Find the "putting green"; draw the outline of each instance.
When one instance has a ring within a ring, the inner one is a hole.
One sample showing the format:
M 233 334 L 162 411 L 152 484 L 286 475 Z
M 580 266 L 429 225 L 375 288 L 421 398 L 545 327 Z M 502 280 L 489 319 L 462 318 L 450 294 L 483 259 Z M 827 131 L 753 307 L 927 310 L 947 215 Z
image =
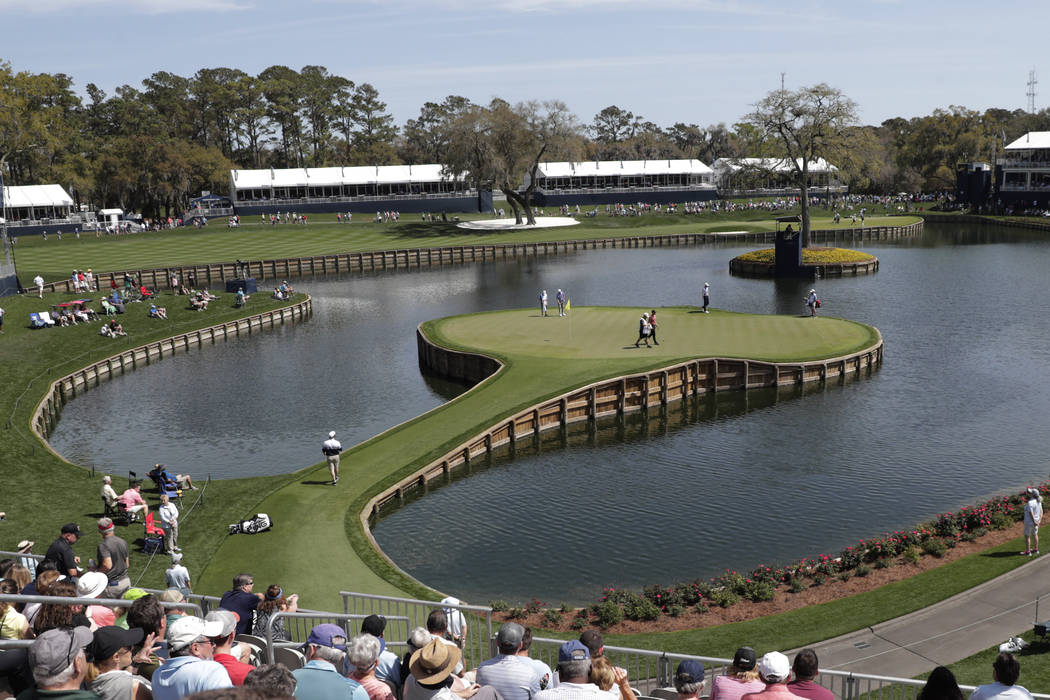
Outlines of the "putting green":
M 198 579 L 199 590 L 226 590 L 233 575 L 249 571 L 258 579 L 300 593 L 305 608 L 339 609 L 339 589 L 416 597 L 433 594 L 394 567 L 373 548 L 358 519 L 370 498 L 498 421 L 553 396 L 602 379 L 654 369 L 695 358 L 728 357 L 790 362 L 831 358 L 866 349 L 878 341 L 877 330 L 855 322 L 824 317 L 761 316 L 717 311 L 702 315 L 694 306 L 658 309 L 660 346 L 634 348 L 641 308 L 578 307 L 562 318 L 555 313 L 543 318 L 536 309 L 502 311 L 447 318 L 423 324 L 423 330 L 432 341 L 451 348 L 490 354 L 505 363 L 502 371 L 456 399 L 343 452 L 339 485 L 330 486 L 326 465 L 319 464 L 301 471 L 291 483 L 263 500 L 257 508 L 273 517 L 276 528 L 262 535 L 227 537 Z M 420 537 L 429 537 L 437 523 L 420 523 Z

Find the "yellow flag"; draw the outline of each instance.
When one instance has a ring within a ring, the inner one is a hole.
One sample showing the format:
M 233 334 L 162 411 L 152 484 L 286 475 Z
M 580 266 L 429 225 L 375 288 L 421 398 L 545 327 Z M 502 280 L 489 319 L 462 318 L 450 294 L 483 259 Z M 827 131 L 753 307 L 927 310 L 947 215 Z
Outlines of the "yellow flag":
M 568 311 L 571 309 L 571 299 L 567 299 L 566 302 L 565 306 L 565 310 Z

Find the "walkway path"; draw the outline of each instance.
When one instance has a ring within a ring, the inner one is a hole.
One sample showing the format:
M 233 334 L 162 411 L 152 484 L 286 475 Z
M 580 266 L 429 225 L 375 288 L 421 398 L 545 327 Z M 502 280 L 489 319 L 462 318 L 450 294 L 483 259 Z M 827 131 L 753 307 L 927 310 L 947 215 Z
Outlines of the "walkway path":
M 951 664 L 1006 641 L 1010 637 L 1031 629 L 1036 617 L 1036 599 L 1050 592 L 1050 556 L 1044 555 L 997 578 L 922 610 L 811 646 L 817 651 L 821 668 L 900 677 L 915 677 L 941 665 Z M 1038 613 L 1040 620 L 1050 619 L 1050 597 L 1040 603 Z

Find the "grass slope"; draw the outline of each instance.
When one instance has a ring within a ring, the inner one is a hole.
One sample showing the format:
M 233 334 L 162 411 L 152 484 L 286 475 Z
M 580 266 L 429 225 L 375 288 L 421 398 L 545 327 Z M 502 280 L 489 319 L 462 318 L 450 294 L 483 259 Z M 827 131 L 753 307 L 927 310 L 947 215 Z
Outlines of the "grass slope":
M 695 308 L 681 307 L 660 310 L 660 346 L 634 349 L 638 308 L 576 308 L 566 317 L 541 317 L 536 310 L 505 311 L 449 318 L 425 325 L 435 340 L 458 349 L 479 349 L 504 361 L 504 370 L 455 400 L 344 452 L 339 486 L 327 485 L 327 468 L 322 465 L 300 472 L 292 482 L 263 501 L 258 509 L 286 525 L 262 536 L 250 550 L 234 537 L 222 545 L 201 577 L 206 588 L 219 589 L 238 571 L 251 570 L 257 578 L 278 582 L 301 593 L 306 606 L 324 609 L 338 604 L 332 582 L 345 590 L 426 595 L 430 592 L 395 569 L 371 548 L 357 517 L 373 494 L 436 458 L 493 423 L 545 399 L 600 379 L 665 366 L 696 357 L 723 356 L 794 360 L 836 356 L 870 346 L 876 336 L 872 328 L 837 319 L 747 315 L 715 311 L 708 315 L 697 314 Z M 314 578 L 319 551 L 323 553 L 326 576 Z
M 39 273 L 49 282 L 67 277 L 74 268 L 101 271 L 148 268 L 233 261 L 239 259 L 273 259 L 363 251 L 445 246 L 582 239 L 625 236 L 736 231 L 771 231 L 776 226 L 769 211 L 755 210 L 725 214 L 680 215 L 650 214 L 639 217 L 598 217 L 570 227 L 496 233 L 462 230 L 450 223 L 425 223 L 405 217 L 400 223 L 387 224 L 358 221 L 348 225 L 335 223 L 334 215 L 310 215 L 308 227 L 285 224 L 275 227 L 259 223 L 257 219 L 248 217 L 239 229 L 229 230 L 219 221 L 199 230 L 193 228 L 97 238 L 92 234 L 82 234 L 79 240 L 68 234 L 60 241 L 52 234 L 46 242 L 38 237 L 19 238 L 15 249 L 17 270 L 23 285 Z M 873 217 L 866 222 L 868 226 L 906 225 L 919 220 L 915 217 Z M 813 228 L 836 228 L 830 217 L 814 217 Z

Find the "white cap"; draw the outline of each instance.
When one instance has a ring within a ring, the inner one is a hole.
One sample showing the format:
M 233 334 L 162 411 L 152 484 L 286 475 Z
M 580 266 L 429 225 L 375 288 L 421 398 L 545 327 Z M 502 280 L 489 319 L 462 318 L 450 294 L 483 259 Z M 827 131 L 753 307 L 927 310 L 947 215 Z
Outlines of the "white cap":
M 776 651 L 766 653 L 759 661 L 758 666 L 759 675 L 767 683 L 781 683 L 786 681 L 790 675 L 791 671 L 791 664 L 787 657 L 783 653 Z
M 335 431 L 330 431 L 328 435 L 330 439 L 331 438 L 334 438 L 336 434 Z

